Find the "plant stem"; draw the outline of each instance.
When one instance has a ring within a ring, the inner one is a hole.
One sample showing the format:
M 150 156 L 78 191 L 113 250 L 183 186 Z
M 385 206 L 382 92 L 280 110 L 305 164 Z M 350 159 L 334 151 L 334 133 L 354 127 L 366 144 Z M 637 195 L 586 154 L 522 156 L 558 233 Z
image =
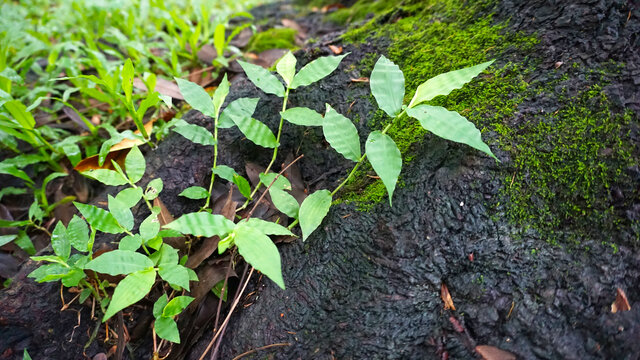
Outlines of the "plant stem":
M 215 176 L 214 170 L 217 166 L 218 146 L 218 130 L 219 112 L 217 112 L 214 121 L 214 155 L 212 171 L 211 178 L 207 198 L 205 204 L 202 209 L 208 208 L 210 202 Z

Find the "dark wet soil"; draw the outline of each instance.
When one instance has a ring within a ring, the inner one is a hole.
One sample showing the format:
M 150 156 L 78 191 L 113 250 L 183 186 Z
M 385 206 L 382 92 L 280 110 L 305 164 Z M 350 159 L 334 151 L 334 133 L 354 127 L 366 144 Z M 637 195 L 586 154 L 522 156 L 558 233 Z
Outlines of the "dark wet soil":
M 289 343 L 245 357 L 249 359 L 438 359 L 446 352 L 451 359 L 477 359 L 473 346 L 487 344 L 509 351 L 524 359 L 639 359 L 640 354 L 640 308 L 632 303 L 639 298 L 640 255 L 631 229 L 615 234 L 580 239 L 580 247 L 550 245 L 541 234 L 512 226 L 496 206 L 509 158 L 497 163 L 468 148 L 430 136 L 412 149 L 416 158 L 403 169 L 404 186 L 396 190 L 393 207 L 381 202 L 368 212 L 357 212 L 353 205 L 336 205 L 316 233 L 307 240 L 279 246 L 287 289 L 283 291 L 265 278 L 249 283 L 254 293 L 241 302 L 240 311 L 233 316 L 220 351 L 220 359 L 230 359 L 243 352 L 272 344 Z M 495 21 L 511 18 L 511 31 L 536 32 L 541 42 L 535 52 L 543 61 L 532 82 L 545 82 L 556 62 L 578 59 L 590 67 L 613 60 L 626 62 L 624 68 L 605 89 L 620 109 L 640 110 L 640 8 L 627 1 L 534 1 L 522 2 L 504 0 L 497 4 Z M 59 286 L 35 284 L 23 278 L 34 265 L 28 262 L 17 277 L 16 286 L 0 294 L 0 359 L 22 358 L 14 349 L 28 347 L 34 359 L 61 359 L 82 358 L 83 347 L 95 327 L 88 308 L 76 305 L 60 314 Z M 199 204 L 177 196 L 186 186 L 207 184 L 212 150 L 173 134 L 154 151 L 147 151 L 147 179 L 161 177 L 165 184 L 161 199 L 175 216 L 198 209 Z M 321 141 L 321 132 L 287 126 L 280 164 L 288 153 L 304 154 L 300 170 L 311 189 L 333 188 L 351 165 Z M 338 71 L 312 88 L 302 89 L 291 96 L 291 106 L 309 106 L 321 112 L 326 101 L 348 117 L 366 119 L 376 106 L 366 100 L 369 85 L 349 81 L 362 75 L 355 71 Z M 241 170 L 247 160 L 266 164 L 269 155 L 234 131 L 222 131 L 220 162 Z M 192 336 L 183 348 L 176 348 L 174 358 L 197 359 L 212 336 L 202 313 L 217 303 L 213 295 L 180 322 L 185 331 L 205 331 L 203 337 Z M 246 78 L 236 78 L 228 101 L 241 97 L 261 97 L 255 117 L 276 129 L 279 100 L 262 94 Z M 300 65 L 330 52 L 325 42 L 338 42 L 339 29 L 326 24 L 319 43 L 296 53 Z M 348 69 L 369 53 L 384 53 L 383 44 L 354 45 L 342 44 L 350 52 L 340 69 Z M 622 188 L 629 201 L 623 211 L 632 219 L 640 207 L 640 178 Z M 631 311 L 610 313 L 617 287 L 624 289 L 631 302 Z M 521 104 L 520 113 L 555 104 L 552 92 Z M 443 282 L 449 289 L 457 311 L 444 310 L 440 292 Z M 137 341 L 137 357 L 149 358 L 149 337 Z M 88 357 L 107 350 L 111 344 L 93 343 L 85 352 Z M 136 319 L 125 318 L 125 324 L 145 328 L 143 307 Z M 191 111 L 186 120 L 209 126 L 211 121 Z M 589 80 L 577 77 L 570 85 L 572 92 L 584 87 Z M 617 253 L 602 240 L 622 237 Z M 632 141 L 638 141 L 637 116 L 632 125 Z M 275 18 L 282 12 L 272 5 L 269 15 Z M 358 125 L 361 134 L 367 132 L 365 121 Z M 104 236 L 97 241 L 105 244 L 113 239 Z M 104 201 L 105 193 L 93 201 Z

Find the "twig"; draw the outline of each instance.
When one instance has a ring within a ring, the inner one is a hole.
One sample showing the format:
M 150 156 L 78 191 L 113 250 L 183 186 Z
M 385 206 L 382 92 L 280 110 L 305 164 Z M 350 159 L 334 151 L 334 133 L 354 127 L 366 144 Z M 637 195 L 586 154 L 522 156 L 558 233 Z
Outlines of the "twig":
M 214 326 L 214 331 L 217 331 L 218 328 L 219 318 L 221 311 L 222 303 L 226 293 L 229 291 L 227 290 L 228 284 L 228 279 L 230 275 L 231 270 L 233 261 L 233 254 L 232 254 L 225 276 L 224 282 L 223 285 L 218 303 L 215 321 Z
M 225 327 L 229 321 L 232 314 L 239 301 L 241 295 L 244 291 L 253 273 L 254 269 L 252 266 L 251 269 L 242 287 L 240 292 L 240 296 L 236 297 L 221 327 L 221 329 Z M 205 350 L 199 358 L 199 360 L 203 360 L 206 355 L 211 349 L 211 348 L 221 332 L 219 329 L 207 346 Z
M 291 346 L 291 343 L 274 343 L 276 344 L 272 344 L 253 349 L 243 353 L 233 358 L 232 360 L 236 360 L 240 359 L 245 356 L 256 352 L 274 347 L 289 346 Z
M 215 343 L 216 346 L 214 348 L 209 359 L 214 360 L 217 358 L 217 354 L 223 338 L 227 328 L 227 327 L 224 323 L 219 330 L 219 334 L 218 339 Z M 242 284 L 247 278 L 247 270 L 249 266 L 248 264 L 245 266 L 239 283 Z M 233 301 L 240 300 L 242 296 L 242 292 L 237 292 L 234 296 Z

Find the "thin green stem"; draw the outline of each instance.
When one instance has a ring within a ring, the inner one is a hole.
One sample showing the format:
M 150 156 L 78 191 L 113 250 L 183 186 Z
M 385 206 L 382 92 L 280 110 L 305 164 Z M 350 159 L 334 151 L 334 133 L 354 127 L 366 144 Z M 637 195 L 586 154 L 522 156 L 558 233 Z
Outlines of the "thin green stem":
M 213 170 L 217 167 L 218 147 L 218 129 L 219 113 L 216 113 L 214 124 L 214 155 L 212 171 L 211 178 L 207 198 L 205 204 L 201 210 L 206 209 L 209 205 L 215 177 L 215 174 Z

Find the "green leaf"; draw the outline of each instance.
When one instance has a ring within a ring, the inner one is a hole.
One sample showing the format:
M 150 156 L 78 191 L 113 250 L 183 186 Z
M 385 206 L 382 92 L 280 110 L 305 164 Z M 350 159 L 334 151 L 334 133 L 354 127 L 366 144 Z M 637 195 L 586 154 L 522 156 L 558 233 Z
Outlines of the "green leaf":
M 107 233 L 117 234 L 122 232 L 122 230 L 114 216 L 105 210 L 92 205 L 75 202 L 73 203 L 90 225 L 97 230 Z
M 35 221 L 41 222 L 42 221 L 45 214 L 37 200 L 33 201 L 35 202 L 32 202 L 28 210 L 28 218 L 32 220 L 37 220 Z
M 285 90 L 281 82 L 272 73 L 260 66 L 244 62 L 245 61 L 237 61 L 241 66 L 252 83 L 262 90 L 264 92 L 268 94 L 273 94 L 279 97 L 284 97 Z
M 269 194 L 271 198 L 272 202 L 278 210 L 290 217 L 294 218 L 298 218 L 299 206 L 300 206 L 296 199 L 292 195 L 285 191 L 278 188 L 273 187 L 269 189 Z
M 35 121 L 33 116 L 20 101 L 16 100 L 11 100 L 4 103 L 4 106 L 9 112 L 21 127 L 29 130 L 34 129 Z
M 188 296 L 178 296 L 169 301 L 163 310 L 163 317 L 172 317 L 177 315 L 181 313 L 195 298 Z
M 218 56 L 223 56 L 224 51 L 225 47 L 225 25 L 221 23 L 216 25 L 214 32 L 214 45 L 216 52 Z
M 133 183 L 137 183 L 143 176 L 145 172 L 146 167 L 146 163 L 143 155 L 139 149 L 137 145 L 130 150 L 125 159 L 125 165 L 126 173 L 131 181 Z
M 289 180 L 284 176 L 276 173 L 271 172 L 267 174 L 263 173 L 259 174 L 260 181 L 263 185 L 267 187 L 271 186 L 271 188 L 276 188 L 282 190 L 291 190 L 291 184 Z
M 238 174 L 236 172 L 233 168 L 225 165 L 217 165 L 216 167 L 212 169 L 212 173 L 230 182 L 233 182 L 233 177 Z
M 147 241 L 155 237 L 158 233 L 160 229 L 160 224 L 158 219 L 158 215 L 161 211 L 160 207 L 153 207 L 152 212 L 140 225 L 139 233 L 143 240 Z
M 175 343 L 180 343 L 179 331 L 176 322 L 172 318 L 166 317 L 161 317 L 156 319 L 154 326 L 156 334 L 161 338 L 169 341 Z
M 201 86 L 192 82 L 176 77 L 175 79 L 186 102 L 194 109 L 198 110 L 203 114 L 210 117 L 215 117 L 215 107 L 210 96 L 207 93 Z
M 146 200 L 153 200 L 158 197 L 159 193 L 163 190 L 163 183 L 161 178 L 157 178 L 152 180 L 148 183 L 148 184 L 143 195 Z
M 402 161 L 401 154 L 394 141 L 387 135 L 379 131 L 375 131 L 370 133 L 365 146 L 367 156 L 373 168 L 381 179 L 386 188 L 389 195 L 390 206 L 392 203 L 392 197 L 402 166 Z
M 327 190 L 319 190 L 308 196 L 303 202 L 300 207 L 299 216 L 300 225 L 303 236 L 303 240 L 304 242 L 321 223 L 324 218 L 327 214 L 331 205 L 332 198 L 331 193 Z
M 122 69 L 121 75 L 122 79 L 122 86 L 127 102 L 131 103 L 132 99 L 133 80 L 134 74 L 134 70 L 133 65 L 131 59 L 127 59 Z
M 245 136 L 255 144 L 268 148 L 273 148 L 279 145 L 275 136 L 267 126 L 261 122 L 250 117 L 244 118 L 231 118 Z
M 45 255 L 43 256 L 30 256 L 31 260 L 36 261 L 46 261 L 63 265 L 63 266 L 67 265 L 65 259 L 64 259 L 57 255 Z
M 119 241 L 118 248 L 119 250 L 134 251 L 138 250 L 141 246 L 143 241 L 140 235 L 139 234 L 136 234 L 132 235 L 128 235 L 123 238 Z
M 35 281 L 40 283 L 45 282 L 55 281 L 60 279 L 66 275 L 70 270 L 69 268 L 57 263 L 40 266 L 28 275 L 29 278 L 34 278 Z
M 153 262 L 145 255 L 132 251 L 119 249 L 104 253 L 91 261 L 85 265 L 85 269 L 90 269 L 100 273 L 112 275 L 119 275 L 128 274 L 146 269 L 154 266 Z
M 62 284 L 66 287 L 73 287 L 78 286 L 81 280 L 85 278 L 87 276 L 86 275 L 82 269 L 77 268 L 73 268 L 66 274 L 61 279 Z
M 103 319 L 103 323 L 119 311 L 135 303 L 143 298 L 147 294 L 148 294 L 155 282 L 156 272 L 153 268 L 143 270 L 132 273 L 121 280 L 114 291 L 111 301 Z
M 163 280 L 174 286 L 178 286 L 188 291 L 190 290 L 189 283 L 189 274 L 187 270 L 184 266 L 176 264 L 167 264 L 159 266 L 159 274 Z
M 89 229 L 85 221 L 76 215 L 74 215 L 68 225 L 67 230 L 67 236 L 72 246 L 79 251 L 84 252 L 88 252 L 89 236 Z
M 280 113 L 283 118 L 289 122 L 297 125 L 306 126 L 322 126 L 324 121 L 323 116 L 317 112 L 311 109 L 303 107 L 294 107 Z
M 290 86 L 291 89 L 295 89 L 301 86 L 306 86 L 311 84 L 324 78 L 334 71 L 338 66 L 343 58 L 349 54 L 349 53 L 339 56 L 330 56 L 318 58 L 304 66 L 295 76 Z
M 36 251 L 32 241 L 31 240 L 24 230 L 20 230 L 18 234 L 18 238 L 14 240 L 14 244 L 15 244 L 30 255 L 34 255 Z
M 123 185 L 128 183 L 128 180 L 116 171 L 107 169 L 95 169 L 91 170 L 82 172 L 82 175 L 91 178 L 109 186 L 118 186 Z
M 14 176 L 19 178 L 25 181 L 30 184 L 33 184 L 34 182 L 25 172 L 19 169 L 14 165 L 6 164 L 0 164 L 0 174 L 6 174 Z
M 162 313 L 164 309 L 168 302 L 168 298 L 166 294 L 164 294 L 154 303 L 153 310 L 153 314 L 156 319 L 162 317 Z
M 28 352 L 27 353 L 27 349 L 24 349 L 23 354 L 23 360 L 32 360 L 32 359 Z
M 254 113 L 259 100 L 258 98 L 240 98 L 231 102 L 225 109 L 222 113 L 219 120 L 218 128 L 232 128 L 235 124 L 232 118 L 251 118 Z
M 192 186 L 182 191 L 179 195 L 187 198 L 196 200 L 201 199 L 207 198 L 208 194 L 209 195 L 208 191 L 204 188 L 199 186 Z
M 65 227 L 61 221 L 58 221 L 52 233 L 51 240 L 51 244 L 55 254 L 65 261 L 69 258 L 70 254 L 71 246 L 68 238 L 67 237 L 67 232 Z
M 370 85 L 371 91 L 377 102 L 380 109 L 384 110 L 389 116 L 394 117 L 402 110 L 402 104 L 405 92 L 405 80 L 402 72 L 398 66 L 382 55 L 376 63 L 370 77 Z
M 297 60 L 290 50 L 278 61 L 276 65 L 276 69 L 285 82 L 286 85 L 289 86 L 294 78 L 295 73 L 295 69 Z
M 190 124 L 185 121 L 181 119 L 177 121 L 173 131 L 176 132 L 192 142 L 203 145 L 215 145 L 216 143 L 213 135 L 205 128 L 201 126 L 193 124 Z
M 197 236 L 204 236 L 208 237 L 213 236 L 219 236 L 221 237 L 232 231 L 235 225 L 233 222 L 218 214 L 211 214 L 205 212 L 193 213 L 186 214 L 163 227 L 179 231 L 183 234 L 191 234 Z
M 247 179 L 242 176 L 235 174 L 233 177 L 233 183 L 235 183 L 238 187 L 239 191 L 245 198 L 250 199 L 251 197 L 251 187 Z
M 247 226 L 260 231 L 261 232 L 266 235 L 275 235 L 292 236 L 296 236 L 290 230 L 283 226 L 279 224 L 273 222 L 267 221 L 257 218 L 251 218 L 238 224 L 240 226 Z
M 413 107 L 424 101 L 428 101 L 440 95 L 447 95 L 452 91 L 460 88 L 482 72 L 496 60 L 494 60 L 477 65 L 457 70 L 438 75 L 426 81 L 417 88 L 413 98 L 409 104 L 409 108 Z
M 212 289 L 212 292 L 219 298 L 223 298 L 221 299 L 225 302 L 227 301 L 228 289 L 225 289 L 223 294 L 224 280 L 222 280 L 216 284 Z
M 123 228 L 130 231 L 134 225 L 134 218 L 132 213 L 127 204 L 115 198 L 108 194 L 108 207 L 109 211 L 118 222 Z
M 0 247 L 5 245 L 16 239 L 19 236 L 15 234 L 11 235 L 0 235 Z
M 216 114 L 219 114 L 221 108 L 229 92 L 230 84 L 227 78 L 226 72 L 222 80 L 218 86 L 215 91 L 212 99 L 214 106 Z
M 128 188 L 124 189 L 117 194 L 116 197 L 117 200 L 127 205 L 125 207 L 131 208 L 139 202 L 142 197 L 142 188 L 137 187 L 135 188 Z
M 245 226 L 239 226 L 234 231 L 234 240 L 239 252 L 248 263 L 268 277 L 284 290 L 285 286 L 282 274 L 280 255 L 277 248 L 273 243 L 270 238 L 257 229 Z
M 498 160 L 487 145 L 482 140 L 480 131 L 474 125 L 458 113 L 438 106 L 419 105 L 412 108 L 407 108 L 407 114 L 412 117 L 418 119 L 422 127 L 436 135 L 445 139 L 465 144 L 477 149 Z
M 346 158 L 355 162 L 359 161 L 361 154 L 360 143 L 357 130 L 353 123 L 347 118 L 335 111 L 328 103 L 326 106 L 326 112 L 323 125 L 323 132 L 326 139 L 332 147 Z

